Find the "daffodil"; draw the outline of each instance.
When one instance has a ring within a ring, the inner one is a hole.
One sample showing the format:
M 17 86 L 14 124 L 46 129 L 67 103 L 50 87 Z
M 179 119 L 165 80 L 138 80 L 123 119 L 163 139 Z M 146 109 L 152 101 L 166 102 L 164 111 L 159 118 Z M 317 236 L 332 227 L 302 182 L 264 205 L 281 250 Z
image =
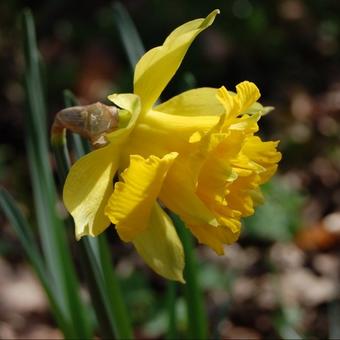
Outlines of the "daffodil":
M 241 218 L 253 214 L 255 206 L 262 201 L 260 186 L 270 178 L 276 170 L 281 154 L 276 150 L 277 142 L 264 142 L 255 134 L 258 129 L 258 121 L 266 109 L 256 101 L 261 97 L 259 91 L 253 83 L 246 81 L 236 86 L 236 93 L 228 92 L 225 87 L 218 88 L 199 88 L 187 91 L 161 104 L 156 104 L 160 95 L 179 67 L 189 47 L 197 35 L 211 25 L 219 11 L 215 10 L 205 18 L 188 22 L 174 30 L 162 45 L 148 51 L 137 63 L 134 74 L 134 89 L 132 94 L 113 94 L 108 97 L 117 107 L 119 125 L 117 129 L 104 134 L 106 145 L 96 149 L 77 161 L 70 170 L 64 188 L 63 196 L 66 207 L 75 220 L 76 239 L 86 235 L 97 236 L 113 223 L 120 238 L 126 242 L 131 242 L 150 267 L 159 274 L 169 279 L 183 281 L 184 256 L 182 246 L 172 222 L 164 210 L 166 208 L 179 215 L 199 241 L 209 246 L 221 255 L 224 251 L 224 245 L 235 242 L 239 236 L 241 227 Z

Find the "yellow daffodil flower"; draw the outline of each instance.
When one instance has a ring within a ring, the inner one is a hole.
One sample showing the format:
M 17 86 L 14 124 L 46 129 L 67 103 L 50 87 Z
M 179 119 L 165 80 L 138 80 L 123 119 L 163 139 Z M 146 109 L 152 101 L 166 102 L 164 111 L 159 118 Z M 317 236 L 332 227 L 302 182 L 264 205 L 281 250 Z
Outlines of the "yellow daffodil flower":
M 108 97 L 118 108 L 119 129 L 105 133 L 106 145 L 91 152 L 76 162 L 70 170 L 64 188 L 63 196 L 66 207 L 75 220 L 77 240 L 85 235 L 96 236 L 113 223 L 121 239 L 126 242 L 132 242 L 139 253 L 153 270 L 167 278 L 183 282 L 184 255 L 182 246 L 171 220 L 164 211 L 164 206 L 179 215 L 199 241 L 209 246 L 219 254 L 223 254 L 225 245 L 236 241 L 240 233 L 240 218 L 253 214 L 255 206 L 262 201 L 260 186 L 274 174 L 281 156 L 276 150 L 277 142 L 264 142 L 255 134 L 258 129 L 258 121 L 265 110 L 257 101 L 261 94 L 253 83 L 245 81 L 236 86 L 236 93 L 229 92 L 224 88 L 200 88 L 187 91 L 159 105 L 154 104 L 179 67 L 189 47 L 198 34 L 211 25 L 219 11 L 215 10 L 203 19 L 197 19 L 184 24 L 173 31 L 162 45 L 148 51 L 138 62 L 135 69 L 133 94 L 113 94 Z M 118 175 L 119 180 L 113 185 L 113 178 Z

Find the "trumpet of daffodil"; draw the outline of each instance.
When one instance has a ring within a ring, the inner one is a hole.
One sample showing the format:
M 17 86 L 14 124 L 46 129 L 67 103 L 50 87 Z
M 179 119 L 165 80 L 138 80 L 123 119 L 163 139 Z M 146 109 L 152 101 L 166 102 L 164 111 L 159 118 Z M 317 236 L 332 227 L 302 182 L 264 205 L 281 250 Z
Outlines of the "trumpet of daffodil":
M 184 255 L 182 245 L 171 220 L 163 209 L 167 208 L 178 214 L 199 241 L 211 247 L 219 255 L 224 253 L 224 245 L 234 243 L 240 234 L 241 218 L 253 214 L 255 206 L 262 201 L 260 186 L 274 174 L 281 156 L 276 150 L 277 142 L 264 142 L 255 134 L 258 129 L 258 121 L 266 109 L 256 101 L 260 98 L 259 90 L 253 83 L 246 81 L 236 86 L 236 93 L 229 92 L 224 88 L 198 88 L 184 92 L 161 104 L 155 104 L 160 95 L 179 67 L 190 45 L 198 34 L 211 25 L 219 11 L 215 10 L 205 18 L 188 22 L 174 30 L 162 45 L 148 51 L 137 63 L 134 74 L 134 89 L 132 94 L 112 94 L 107 98 L 115 104 L 111 111 L 116 123 L 105 128 L 98 139 L 106 142 L 77 161 L 72 167 L 65 182 L 63 196 L 66 207 L 74 219 L 77 240 L 85 235 L 95 236 L 101 233 L 112 223 L 123 241 L 132 243 L 149 266 L 159 274 L 169 279 L 183 281 Z

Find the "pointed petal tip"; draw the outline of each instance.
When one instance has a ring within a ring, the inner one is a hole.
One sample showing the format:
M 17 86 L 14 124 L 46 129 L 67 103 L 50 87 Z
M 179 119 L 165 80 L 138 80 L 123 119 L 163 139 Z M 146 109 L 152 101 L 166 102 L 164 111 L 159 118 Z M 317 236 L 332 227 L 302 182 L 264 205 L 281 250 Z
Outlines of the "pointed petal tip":
M 275 110 L 275 107 L 271 106 L 267 106 L 263 107 L 263 110 L 261 115 L 263 116 L 266 115 L 271 112 Z
M 211 24 L 219 13 L 220 15 L 220 10 L 218 9 L 216 9 L 214 10 L 206 17 L 212 20 L 211 22 Z
M 140 95 L 143 105 L 143 112 L 149 110 L 154 104 L 166 86 L 172 78 L 181 64 L 184 57 L 188 49 L 198 34 L 213 24 L 216 15 L 220 13 L 219 9 L 215 9 L 205 17 L 189 21 L 178 27 L 165 39 L 163 45 L 155 47 L 144 54 L 138 62 L 135 69 L 134 78 L 134 93 Z
M 83 226 L 80 227 L 76 225 L 75 230 L 75 235 L 76 241 L 80 241 L 84 236 L 89 236 L 93 237 L 96 236 L 93 232 L 89 225 Z
M 184 278 L 183 279 L 183 275 L 182 275 L 175 281 L 177 281 L 182 284 L 186 284 L 186 282 Z
M 202 24 L 202 26 L 206 28 L 207 27 L 211 25 L 214 21 L 217 15 L 220 14 L 220 10 L 218 9 L 213 10 L 211 13 L 210 12 L 204 20 Z
M 76 235 L 78 234 L 75 235 L 76 241 L 80 241 L 81 239 L 84 235 Z
M 184 266 L 183 268 L 171 272 L 158 271 L 155 272 L 159 274 L 159 275 L 168 280 L 177 282 L 182 284 L 186 284 L 186 279 L 185 281 L 183 274 L 184 270 Z
M 107 99 L 114 103 L 116 98 L 117 98 L 118 94 L 114 93 L 112 94 L 107 96 Z
M 177 234 L 176 230 L 167 214 L 164 211 L 157 202 L 154 206 L 149 223 L 148 228 L 134 238 L 133 243 L 137 250 L 147 264 L 158 274 L 166 279 L 185 283 L 183 276 L 183 272 L 185 264 L 184 257 L 184 252 L 182 244 Z
M 87 235 L 86 232 L 82 231 L 84 232 L 77 232 L 76 230 L 75 235 L 76 241 L 80 241 L 82 237 Z
M 140 104 L 140 98 L 138 95 L 131 93 L 124 93 L 116 94 L 118 93 L 114 93 L 112 94 L 107 96 L 108 100 L 109 100 L 117 106 L 123 109 L 125 109 L 131 112 L 136 112 L 137 116 L 139 114 L 141 102 Z

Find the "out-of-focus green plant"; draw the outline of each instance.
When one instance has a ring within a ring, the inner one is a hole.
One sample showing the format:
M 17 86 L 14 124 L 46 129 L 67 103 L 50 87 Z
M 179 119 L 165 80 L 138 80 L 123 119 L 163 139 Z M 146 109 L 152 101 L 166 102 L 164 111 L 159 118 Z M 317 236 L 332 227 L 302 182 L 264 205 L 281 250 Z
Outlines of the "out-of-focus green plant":
M 246 235 L 266 240 L 275 241 L 287 241 L 292 240 L 297 231 L 301 228 L 300 213 L 304 200 L 303 196 L 297 191 L 290 187 L 278 178 L 275 178 L 263 187 L 263 190 L 265 198 L 265 203 L 257 208 L 255 214 L 244 221 L 246 226 L 244 229 Z
M 80 297 L 79 283 L 71 256 L 63 223 L 56 211 L 57 196 L 51 168 L 49 164 L 48 135 L 45 101 L 40 69 L 40 58 L 36 43 L 34 21 L 30 11 L 26 10 L 23 15 L 23 43 L 25 58 L 25 80 L 28 111 L 26 115 L 27 120 L 26 143 L 35 204 L 39 238 L 42 248 L 41 252 L 33 234 L 33 229 L 23 215 L 12 197 L 2 188 L 0 192 L 0 204 L 15 230 L 32 265 L 48 297 L 52 311 L 61 330 L 66 338 L 81 338 L 85 339 L 93 337 L 94 325 L 89 318 L 91 313 Z M 101 335 L 108 338 L 131 338 L 132 334 L 124 303 L 121 297 L 118 283 L 113 271 L 108 249 L 104 235 L 96 239 L 85 239 L 78 243 L 78 251 L 82 259 L 83 269 L 94 307 Z M 59 178 L 63 181 L 70 165 L 66 144 L 62 144 L 56 150 Z M 84 145 L 77 136 L 73 136 L 76 154 L 81 157 L 86 151 Z M 66 96 L 66 100 L 70 102 L 70 96 Z
M 35 271 L 40 279 L 49 299 L 52 310 L 60 328 L 66 337 L 75 338 L 90 338 L 93 333 L 93 326 L 90 322 L 87 308 L 81 300 L 79 292 L 79 284 L 66 240 L 66 236 L 63 224 L 56 211 L 56 203 L 57 197 L 52 173 L 49 165 L 48 136 L 46 121 L 46 111 L 40 71 L 40 59 L 36 44 L 34 23 L 30 11 L 24 11 L 22 18 L 23 42 L 23 50 L 25 57 L 25 83 L 27 104 L 26 125 L 26 142 L 36 213 L 36 221 L 42 248 L 41 253 L 32 233 L 32 228 L 24 218 L 14 201 L 6 191 L 1 190 L 1 205 L 14 227 Z
M 82 263 L 90 293 L 102 333 L 106 337 L 112 337 L 114 334 L 120 338 L 131 338 L 132 334 L 131 325 L 121 293 L 118 280 L 113 270 L 108 246 L 105 234 L 96 238 L 86 237 L 79 241 L 79 248 L 80 254 L 83 259 Z M 64 135 L 62 140 L 57 144 L 53 146 L 57 161 L 58 173 L 63 184 L 70 166 L 70 159 L 66 143 L 66 136 Z M 75 153 L 77 158 L 81 157 L 89 151 L 89 147 L 87 141 L 82 139 L 79 135 L 72 134 L 72 139 Z M 64 95 L 65 103 L 66 107 L 77 104 L 76 100 L 70 91 L 65 90 Z

